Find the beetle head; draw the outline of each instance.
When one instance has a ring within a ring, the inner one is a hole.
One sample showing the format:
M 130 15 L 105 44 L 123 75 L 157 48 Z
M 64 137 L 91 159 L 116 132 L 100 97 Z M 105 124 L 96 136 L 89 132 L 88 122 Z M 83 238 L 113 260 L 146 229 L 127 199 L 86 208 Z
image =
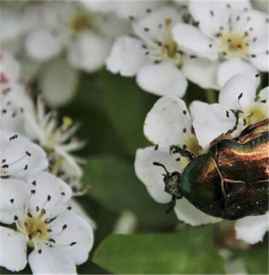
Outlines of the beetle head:
M 163 179 L 165 186 L 165 192 L 166 192 L 172 196 L 174 198 L 178 199 L 182 198 L 182 195 L 180 189 L 180 183 L 181 175 L 180 173 L 176 171 L 172 172 L 169 172 L 165 166 L 165 165 L 158 162 L 154 162 L 153 165 L 158 166 L 163 168 L 165 173 L 163 175 Z

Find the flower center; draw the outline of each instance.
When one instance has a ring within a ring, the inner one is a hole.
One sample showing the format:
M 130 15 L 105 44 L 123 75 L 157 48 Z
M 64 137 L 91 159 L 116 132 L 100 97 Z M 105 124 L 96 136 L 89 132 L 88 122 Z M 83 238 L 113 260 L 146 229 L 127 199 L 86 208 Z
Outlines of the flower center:
M 70 28 L 71 32 L 75 33 L 79 33 L 84 31 L 90 28 L 90 23 L 89 16 L 85 14 L 77 14 L 72 17 L 71 16 L 70 23 Z
M 43 216 L 42 214 L 38 214 L 40 215 L 34 217 L 30 217 L 28 216 L 25 220 L 23 224 L 23 232 L 27 235 L 29 239 L 28 244 L 31 247 L 35 246 L 34 245 L 33 241 L 35 240 L 44 241 L 48 241 L 49 239 L 49 229 L 48 225 L 43 218 Z
M 224 56 L 231 57 L 243 57 L 247 56 L 249 48 L 249 40 L 248 36 L 244 33 L 228 32 L 224 32 L 220 34 L 219 41 L 219 45 L 220 51 Z
M 172 62 L 179 67 L 183 64 L 182 53 L 177 44 L 174 40 L 172 35 L 173 21 L 169 16 L 164 19 L 164 23 L 160 23 L 158 26 L 159 30 L 159 34 L 157 39 L 150 38 L 150 42 L 146 39 L 142 39 L 146 42 L 142 46 L 145 51 L 145 55 L 148 55 L 153 61 L 153 62 L 157 64 L 167 59 Z M 146 27 L 145 26 L 144 31 L 150 33 L 150 28 Z
M 247 125 L 251 125 L 263 120 L 267 118 L 269 114 L 267 109 L 267 105 L 263 104 L 259 104 L 257 103 L 253 105 L 247 110 L 245 117 L 244 115 L 244 124 Z

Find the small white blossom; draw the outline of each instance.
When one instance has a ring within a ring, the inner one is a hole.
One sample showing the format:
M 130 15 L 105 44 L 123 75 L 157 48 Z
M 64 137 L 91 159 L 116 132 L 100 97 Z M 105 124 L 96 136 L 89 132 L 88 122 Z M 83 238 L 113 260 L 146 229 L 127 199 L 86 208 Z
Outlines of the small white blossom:
M 133 21 L 143 17 L 163 5 L 163 0 L 134 0 L 130 1 L 122 0 L 81 0 L 81 1 L 89 10 L 97 12 L 112 12 L 121 18 L 127 18 Z
M 198 27 L 180 23 L 175 26 L 173 33 L 175 41 L 187 52 L 196 56 L 210 61 L 209 66 L 213 67 L 211 77 L 211 88 L 222 87 L 229 78 L 239 73 L 255 73 L 256 70 L 264 72 L 268 70 L 269 59 L 268 28 L 269 19 L 266 14 L 252 9 L 249 2 L 244 0 L 236 1 L 205 1 L 201 6 L 201 1 L 193 0 L 189 4 L 191 14 L 198 23 Z
M 0 241 L 6 245 L 0 248 L 0 265 L 12 271 L 19 271 L 23 270 L 28 262 L 32 270 L 33 274 L 54 274 L 58 273 L 65 274 L 76 274 L 76 266 L 85 262 L 93 245 L 93 228 L 89 223 L 72 210 L 70 205 L 71 189 L 62 181 L 49 173 L 43 172 L 31 177 L 24 181 L 20 180 L 8 179 L 1 180 L 0 185 L 1 194 L 0 207 Z
M 137 82 L 141 88 L 149 92 L 159 95 L 176 95 L 180 97 L 184 95 L 187 87 L 187 81 L 180 68 L 183 63 L 183 54 L 176 44 L 172 37 L 172 28 L 176 23 L 181 21 L 181 14 L 177 9 L 167 6 L 153 12 L 147 16 L 133 23 L 135 37 L 124 36 L 117 39 L 107 60 L 107 66 L 108 70 L 114 73 L 119 73 L 123 76 L 129 77 L 136 76 Z
M 74 96 L 79 76 L 78 70 L 82 70 L 91 73 L 100 69 L 104 64 L 110 50 L 114 37 L 129 30 L 129 24 L 122 19 L 119 19 L 110 14 L 102 14 L 92 13 L 84 8 L 77 2 L 68 3 L 64 2 L 48 2 L 37 5 L 31 10 L 39 19 L 34 29 L 27 34 L 25 41 L 25 48 L 28 56 L 37 62 L 41 63 L 46 62 L 45 67 L 40 70 L 38 78 L 44 97 L 51 106 L 57 106 L 65 104 Z
M 195 156 L 202 153 L 203 149 L 199 144 L 192 125 L 192 118 L 183 100 L 177 98 L 163 97 L 157 101 L 147 116 L 145 121 L 144 130 L 145 135 L 155 146 L 137 150 L 135 164 L 135 170 L 138 177 L 145 185 L 152 197 L 159 203 L 169 203 L 172 199 L 171 195 L 165 192 L 165 185 L 163 179 L 163 168 L 155 165 L 153 163 L 160 163 L 164 165 L 169 172 L 182 172 L 189 162 L 188 158 L 179 154 L 175 153 L 171 151 L 171 146 L 178 145 L 183 148 L 188 150 Z M 205 214 L 196 208 L 184 198 L 178 200 L 174 210 L 180 220 L 192 225 L 197 225 L 216 222 L 220 220 Z
M 76 193 L 81 191 L 80 182 L 82 175 L 82 170 L 80 165 L 83 161 L 79 158 L 74 156 L 73 153 L 77 151 L 83 147 L 85 143 L 73 137 L 78 129 L 78 124 L 74 124 L 70 117 L 64 117 L 62 122 L 59 125 L 57 113 L 53 111 L 47 112 L 43 101 L 39 98 L 33 111 L 27 113 L 26 122 L 26 135 L 37 143 L 46 151 L 49 161 L 49 170 L 54 174 L 62 178 L 73 187 Z
M 240 74 L 242 75 L 237 75 L 230 79 L 221 90 L 219 96 L 219 102 L 215 104 L 210 104 L 194 101 L 191 106 L 194 120 L 194 127 L 200 143 L 202 146 L 207 147 L 214 138 L 223 133 L 232 128 L 235 122 L 235 118 L 231 111 L 232 110 L 237 112 L 239 121 L 236 129 L 232 135 L 236 136 L 246 127 L 269 117 L 269 88 L 267 87 L 258 92 L 257 90 L 260 80 L 258 75 Z M 218 110 L 222 109 L 225 115 L 222 118 L 212 114 L 214 109 Z
M 172 201 L 172 196 L 166 192 L 166 187 L 164 181 L 164 176 L 167 172 L 172 173 L 181 173 L 189 162 L 188 156 L 182 152 L 170 149 L 179 147 L 188 150 L 194 157 L 207 152 L 208 148 L 213 140 L 237 126 L 241 130 L 245 127 L 263 119 L 268 118 L 268 88 L 263 89 L 256 97 L 256 90 L 258 83 L 257 76 L 253 75 L 248 77 L 240 75 L 228 81 L 220 94 L 220 100 L 224 103 L 209 104 L 197 101 L 193 102 L 190 107 L 191 115 L 189 113 L 184 102 L 178 98 L 166 97 L 159 99 L 147 116 L 145 121 L 144 130 L 145 135 L 155 146 L 137 150 L 135 162 L 135 170 L 138 177 L 144 184 L 151 196 L 159 203 L 168 203 Z M 268 228 L 268 216 L 262 215 L 260 216 L 246 217 L 235 222 L 235 226 L 238 238 L 250 243 L 254 243 L 262 240 L 264 234 Z M 221 219 L 207 215 L 196 208 L 184 198 L 178 198 L 174 209 L 178 219 L 192 225 L 198 225 L 208 223 L 217 222 Z M 247 229 L 250 223 L 252 230 Z M 239 125 L 236 124 L 238 114 Z

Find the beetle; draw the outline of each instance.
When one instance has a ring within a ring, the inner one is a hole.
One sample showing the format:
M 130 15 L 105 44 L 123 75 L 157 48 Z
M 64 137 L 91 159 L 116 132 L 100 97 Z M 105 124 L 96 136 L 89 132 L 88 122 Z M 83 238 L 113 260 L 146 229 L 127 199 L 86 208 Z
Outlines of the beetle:
M 184 197 L 196 207 L 203 212 L 212 216 L 233 220 L 252 215 L 261 215 L 268 211 L 269 160 L 269 118 L 247 127 L 235 138 L 230 137 L 231 131 L 218 137 L 211 143 L 207 152 L 197 157 L 193 157 L 190 152 L 177 146 L 173 146 L 176 151 L 189 158 L 190 161 L 183 171 L 183 173 L 175 172 L 169 172 L 163 164 L 156 162 L 152 164 L 162 167 L 165 171 L 164 177 L 165 191 L 170 194 L 172 198 L 169 209 L 175 206 L 176 200 Z

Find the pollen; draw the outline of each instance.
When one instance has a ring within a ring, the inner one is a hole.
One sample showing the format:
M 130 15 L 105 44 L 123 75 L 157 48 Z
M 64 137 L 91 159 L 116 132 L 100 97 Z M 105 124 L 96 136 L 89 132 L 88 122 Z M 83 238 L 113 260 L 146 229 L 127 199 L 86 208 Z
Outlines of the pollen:
M 43 218 L 43 214 L 40 214 L 34 217 L 30 216 L 29 216 L 25 219 L 24 223 L 23 223 L 21 231 L 27 236 L 28 236 L 28 246 L 33 247 L 34 240 L 35 241 L 45 241 L 49 240 L 49 229 L 48 225 Z
M 219 37 L 219 47 L 220 51 L 224 56 L 231 57 L 244 57 L 248 55 L 249 49 L 249 38 L 247 34 L 245 33 L 227 32 L 223 32 Z
M 247 125 L 251 125 L 263 120 L 267 118 L 268 118 L 269 112 L 266 105 L 260 104 L 259 105 L 258 103 L 253 105 L 248 109 L 244 118 L 246 126 Z
M 66 129 L 70 128 L 73 124 L 73 121 L 71 117 L 69 117 L 65 116 L 64 118 L 63 116 L 63 128 Z

